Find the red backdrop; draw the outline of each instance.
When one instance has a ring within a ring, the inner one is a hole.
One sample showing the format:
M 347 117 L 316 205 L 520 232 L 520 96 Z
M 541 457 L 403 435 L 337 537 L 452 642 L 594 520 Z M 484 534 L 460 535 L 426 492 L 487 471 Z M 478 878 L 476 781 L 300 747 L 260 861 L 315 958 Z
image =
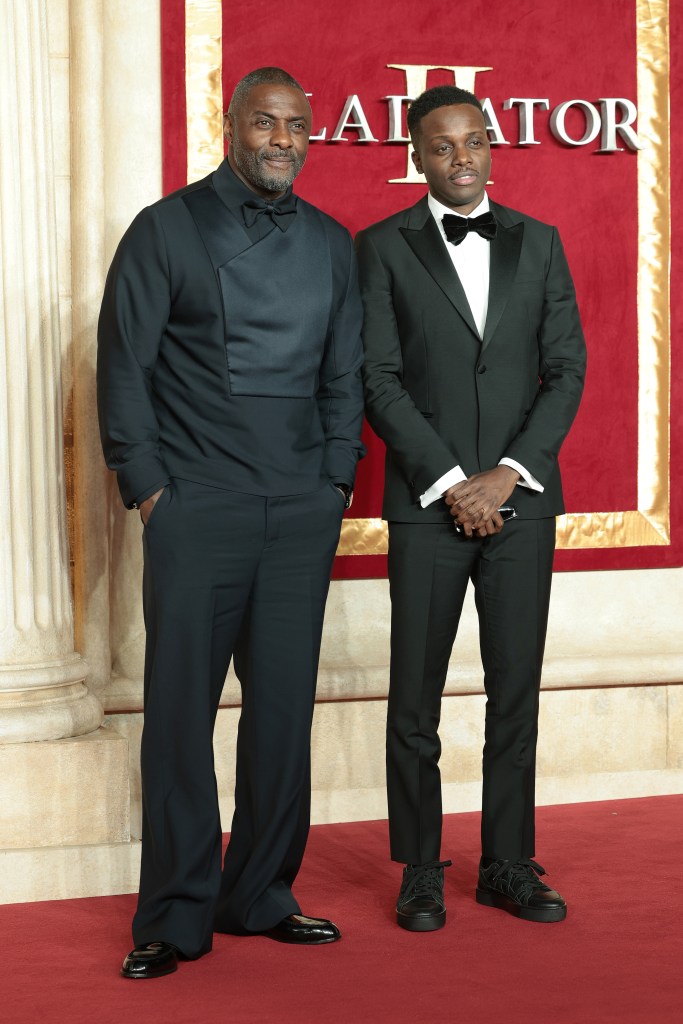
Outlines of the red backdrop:
M 258 65 L 284 65 L 312 95 L 315 131 L 332 135 L 347 96 L 358 93 L 377 143 L 358 143 L 356 131 L 346 131 L 346 142 L 313 142 L 296 191 L 340 220 L 353 232 L 417 201 L 425 186 L 387 183 L 406 174 L 406 147 L 400 144 L 382 144 L 388 133 L 386 95 L 405 93 L 405 75 L 388 64 L 477 65 L 494 69 L 477 75 L 476 93 L 489 97 L 509 145 L 494 146 L 491 198 L 558 226 L 572 267 L 589 348 L 589 371 L 582 408 L 561 456 L 568 512 L 600 512 L 636 509 L 638 364 L 636 291 L 638 238 L 635 151 L 598 154 L 599 140 L 580 148 L 563 145 L 550 134 L 547 111 L 537 113 L 535 134 L 540 146 L 519 146 L 518 112 L 501 108 L 507 97 L 545 97 L 552 109 L 565 100 L 625 97 L 636 102 L 636 3 L 551 0 L 519 0 L 515 5 L 475 0 L 451 16 L 439 1 L 395 0 L 390 6 L 350 0 L 339 6 L 299 0 L 281 6 L 275 19 L 270 3 L 223 0 L 223 84 L 226 101 L 238 79 Z M 672 298 L 671 542 L 670 546 L 558 551 L 557 569 L 591 569 L 683 565 L 681 489 L 681 387 L 679 365 L 681 246 L 674 229 L 671 258 Z M 184 0 L 164 0 L 163 11 L 164 186 L 166 193 L 186 182 Z M 360 465 L 352 517 L 379 516 L 383 478 L 383 446 L 366 427 L 369 455 Z M 337 558 L 336 577 L 383 575 L 382 556 Z M 671 101 L 674 108 L 681 91 L 678 38 L 683 13 L 673 4 L 671 30 Z M 681 200 L 681 180 L 676 170 L 680 136 L 671 125 L 673 222 Z M 581 137 L 584 119 L 575 110 L 566 125 L 574 138 Z M 428 85 L 452 82 L 452 74 L 431 71 Z

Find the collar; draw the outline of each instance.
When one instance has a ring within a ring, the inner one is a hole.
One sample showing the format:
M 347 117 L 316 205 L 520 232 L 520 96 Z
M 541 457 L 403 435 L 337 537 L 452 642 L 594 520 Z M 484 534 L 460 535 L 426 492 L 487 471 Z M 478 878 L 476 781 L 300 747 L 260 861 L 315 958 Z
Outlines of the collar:
M 213 185 L 220 198 L 241 223 L 243 220 L 242 206 L 246 203 L 261 198 L 255 191 L 251 189 L 235 174 L 226 157 L 213 174 Z M 292 185 L 278 200 L 274 200 L 271 204 L 277 208 L 279 204 L 290 200 L 293 194 Z M 295 202 L 297 197 L 293 196 Z
M 451 215 L 460 216 L 464 219 L 478 216 L 489 211 L 490 207 L 488 195 L 485 193 L 480 203 L 470 214 L 466 215 L 458 214 L 456 210 L 447 207 L 434 198 L 432 194 L 428 192 L 427 203 L 430 211 L 439 226 L 442 227 L 441 222 L 444 215 Z

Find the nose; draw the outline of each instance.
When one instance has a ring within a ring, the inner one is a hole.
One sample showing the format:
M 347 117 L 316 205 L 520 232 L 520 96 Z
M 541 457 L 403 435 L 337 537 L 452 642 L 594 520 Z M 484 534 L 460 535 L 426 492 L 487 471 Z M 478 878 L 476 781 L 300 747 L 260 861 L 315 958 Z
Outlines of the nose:
M 453 151 L 452 160 L 452 164 L 462 166 L 472 163 L 472 154 L 470 149 L 464 144 L 461 145 L 455 145 Z
M 293 138 L 288 124 L 276 124 L 271 135 L 270 142 L 272 146 L 282 149 L 290 149 L 293 145 Z

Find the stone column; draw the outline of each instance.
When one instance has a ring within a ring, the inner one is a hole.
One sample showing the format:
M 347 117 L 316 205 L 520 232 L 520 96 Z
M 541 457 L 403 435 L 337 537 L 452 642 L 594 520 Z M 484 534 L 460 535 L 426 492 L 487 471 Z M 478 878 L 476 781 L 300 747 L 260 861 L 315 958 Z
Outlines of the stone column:
M 101 705 L 84 683 L 88 668 L 74 649 L 73 620 L 66 527 L 61 387 L 61 362 L 56 251 L 56 226 L 45 0 L 4 0 L 0 9 L 0 183 L 0 307 L 0 655 L 0 743 L 56 739 L 88 733 L 98 728 L 102 719 Z

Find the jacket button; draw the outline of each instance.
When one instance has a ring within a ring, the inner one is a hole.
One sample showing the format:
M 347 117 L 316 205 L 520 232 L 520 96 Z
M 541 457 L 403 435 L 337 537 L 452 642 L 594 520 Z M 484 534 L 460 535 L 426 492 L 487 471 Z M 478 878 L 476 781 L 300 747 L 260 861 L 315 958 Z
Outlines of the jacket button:
M 485 373 L 487 368 L 486 365 L 482 364 L 477 367 L 477 373 L 481 374 Z

